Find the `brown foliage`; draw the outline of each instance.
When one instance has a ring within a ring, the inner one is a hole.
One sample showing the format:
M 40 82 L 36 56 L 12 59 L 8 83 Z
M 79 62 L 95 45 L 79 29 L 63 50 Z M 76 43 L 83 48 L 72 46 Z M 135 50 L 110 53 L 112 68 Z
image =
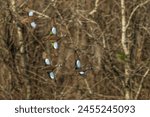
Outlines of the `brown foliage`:
M 0 0 L 0 47 L 0 99 L 124 99 L 124 58 L 118 58 L 119 53 L 123 54 L 123 50 L 121 44 L 121 21 L 120 0 L 103 0 L 97 3 L 99 7 L 95 8 L 96 12 L 91 12 L 95 6 L 95 0 L 58 0 L 53 2 L 49 0 L 28 0 L 28 2 L 24 2 L 23 0 L 16 0 L 15 11 L 12 10 L 12 6 L 9 0 L 4 1 Z M 140 85 L 140 82 L 145 73 L 150 67 L 150 24 L 149 20 L 150 2 L 144 6 L 140 8 L 134 13 L 127 31 L 127 37 L 129 40 L 128 44 L 130 49 L 130 59 L 129 61 L 131 69 L 130 74 L 130 88 L 134 99 Z M 150 99 L 150 72 L 145 77 L 138 99 Z M 126 2 L 126 14 L 127 20 L 136 5 L 140 4 L 144 0 L 135 0 L 134 2 L 130 1 Z M 53 80 L 49 78 L 47 72 L 52 71 L 56 74 L 56 78 Z M 81 62 L 81 69 L 75 69 L 75 62 L 78 58 Z M 57 29 L 57 35 L 50 35 L 50 31 L 54 25 Z M 52 65 L 44 65 L 44 58 L 48 58 L 52 61 Z M 52 42 L 58 41 L 59 47 L 57 50 L 52 47 Z M 28 17 L 28 12 L 33 9 L 34 15 L 33 17 Z M 34 30 L 30 24 L 33 21 L 38 25 Z M 81 76 L 78 72 L 85 71 L 85 75 Z M 19 32 L 20 31 L 23 39 L 20 39 Z M 22 47 L 24 51 L 20 51 Z

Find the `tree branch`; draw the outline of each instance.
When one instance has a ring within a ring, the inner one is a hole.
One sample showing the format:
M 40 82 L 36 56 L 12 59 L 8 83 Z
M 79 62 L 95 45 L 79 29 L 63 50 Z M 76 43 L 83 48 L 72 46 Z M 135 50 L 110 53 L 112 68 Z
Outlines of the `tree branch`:
M 150 2 L 150 0 L 148 0 L 136 6 L 133 10 L 130 15 L 126 26 L 126 31 L 129 26 L 130 24 L 130 22 L 134 14 L 137 10 L 139 8 L 143 6 L 149 2 Z
M 136 101 L 141 91 L 143 82 L 150 70 L 149 68 L 145 73 L 142 78 L 137 92 L 135 98 Z
M 97 10 L 99 5 L 99 0 L 96 0 L 95 2 L 95 6 L 93 10 L 89 13 L 90 15 L 94 14 Z

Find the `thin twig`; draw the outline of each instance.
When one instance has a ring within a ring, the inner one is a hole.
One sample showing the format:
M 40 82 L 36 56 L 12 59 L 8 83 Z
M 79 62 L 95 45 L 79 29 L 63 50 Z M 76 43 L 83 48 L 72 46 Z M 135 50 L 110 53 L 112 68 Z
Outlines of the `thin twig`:
M 47 6 L 42 12 L 42 14 L 46 12 L 50 6 L 51 5 L 52 5 L 51 1 Z
M 27 11 L 31 11 L 39 15 L 40 16 L 42 16 L 46 18 L 51 19 L 51 17 L 49 17 L 49 16 L 39 12 L 32 9 L 31 9 Z
M 26 0 L 18 7 L 22 8 L 28 1 Z
M 148 0 L 136 6 L 133 10 L 130 15 L 126 26 L 126 31 L 129 26 L 131 20 L 134 14 L 137 10 L 139 8 L 143 6 L 149 2 L 150 2 L 150 0 Z
M 89 13 L 91 15 L 95 13 L 95 11 L 96 13 L 99 5 L 99 0 L 96 0 L 95 2 L 95 6 L 93 10 Z
M 91 88 L 90 88 L 88 83 L 86 79 L 84 79 L 84 81 L 90 94 L 92 94 Z
M 142 78 L 137 92 L 135 97 L 135 101 L 137 99 L 141 91 L 143 82 L 146 77 L 148 74 L 150 70 L 149 68 L 145 73 Z

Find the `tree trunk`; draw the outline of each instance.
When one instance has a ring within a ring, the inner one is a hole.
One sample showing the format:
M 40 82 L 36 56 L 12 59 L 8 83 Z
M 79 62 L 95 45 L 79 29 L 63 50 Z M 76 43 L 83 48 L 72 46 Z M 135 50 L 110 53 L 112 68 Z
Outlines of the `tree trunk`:
M 124 89 L 125 87 L 124 91 L 125 93 L 125 99 L 131 99 L 130 94 L 131 94 L 130 90 L 129 81 L 130 77 L 130 73 L 129 58 L 129 54 L 128 41 L 126 35 L 126 23 L 125 8 L 125 0 L 121 0 L 121 11 L 122 25 L 122 30 L 121 41 L 124 52 L 125 55 L 127 60 L 125 61 L 124 66 L 124 76 L 125 80 L 124 81 L 125 85 Z

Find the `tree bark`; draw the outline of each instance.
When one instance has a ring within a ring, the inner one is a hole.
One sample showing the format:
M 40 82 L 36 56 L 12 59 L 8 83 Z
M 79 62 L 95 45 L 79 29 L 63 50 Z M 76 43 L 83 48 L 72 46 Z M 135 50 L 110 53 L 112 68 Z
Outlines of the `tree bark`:
M 121 0 L 121 12 L 122 26 L 122 30 L 121 41 L 123 50 L 127 60 L 125 61 L 124 66 L 124 77 L 125 81 L 124 79 L 125 87 L 124 91 L 125 93 L 125 99 L 127 99 L 127 100 L 131 98 L 130 96 L 131 94 L 130 90 L 129 81 L 130 77 L 129 79 L 130 75 L 130 72 L 129 74 L 130 70 L 130 67 L 128 61 L 129 63 L 128 57 L 129 59 L 129 54 L 128 41 L 126 35 L 126 23 L 125 8 L 125 0 Z

